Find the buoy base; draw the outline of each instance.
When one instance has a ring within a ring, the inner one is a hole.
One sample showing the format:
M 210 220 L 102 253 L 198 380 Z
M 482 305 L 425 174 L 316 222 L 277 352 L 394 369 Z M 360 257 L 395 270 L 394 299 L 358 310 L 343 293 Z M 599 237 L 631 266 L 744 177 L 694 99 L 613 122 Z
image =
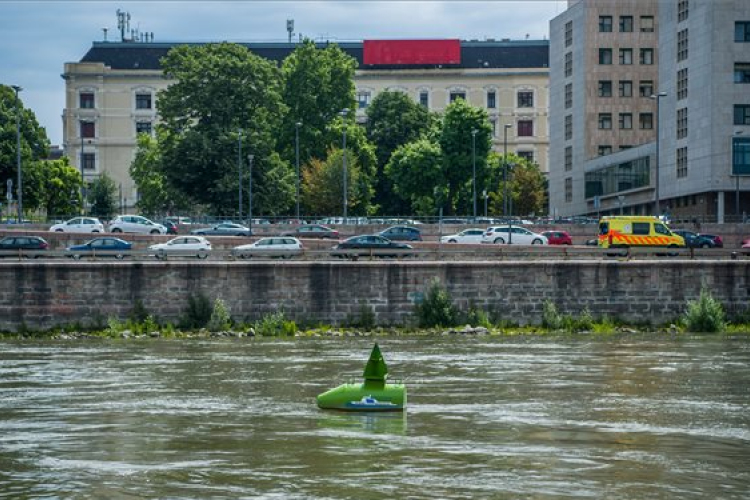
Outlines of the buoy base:
M 403 411 L 406 407 L 406 387 L 402 384 L 386 384 L 380 387 L 371 387 L 364 384 L 343 384 L 317 396 L 317 404 L 322 409 L 331 409 L 343 411 L 377 412 L 390 411 Z

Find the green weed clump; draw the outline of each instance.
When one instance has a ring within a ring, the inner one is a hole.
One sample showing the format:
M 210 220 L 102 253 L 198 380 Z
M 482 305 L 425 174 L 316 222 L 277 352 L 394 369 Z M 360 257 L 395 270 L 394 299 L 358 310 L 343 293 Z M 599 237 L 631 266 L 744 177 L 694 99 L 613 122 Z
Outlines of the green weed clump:
M 488 313 L 482 309 L 478 308 L 473 305 L 471 305 L 465 316 L 463 323 L 467 324 L 473 327 L 483 327 L 487 329 L 493 328 L 493 324 L 489 317 Z
M 191 295 L 188 299 L 188 306 L 184 313 L 182 320 L 182 326 L 187 329 L 197 329 L 205 327 L 209 322 L 213 313 L 213 307 L 209 299 L 204 294 L 200 293 L 197 295 Z
M 441 284 L 436 278 L 431 283 L 424 301 L 416 306 L 416 314 L 419 326 L 424 328 L 441 327 L 452 327 L 457 325 L 460 317 L 460 313 L 452 301 L 450 294 Z
M 228 330 L 231 326 L 231 315 L 229 309 L 221 298 L 217 298 L 214 302 L 213 309 L 207 327 L 210 332 L 215 332 Z
M 370 331 L 374 329 L 376 325 L 376 320 L 375 313 L 371 305 L 364 304 L 360 305 L 358 316 L 348 319 L 347 324 L 351 327 L 360 329 L 366 331 Z
M 559 330 L 563 328 L 564 322 L 564 316 L 559 312 L 555 303 L 548 299 L 543 304 L 542 322 L 542 326 L 550 330 Z
M 291 320 L 287 320 L 283 312 L 279 311 L 274 313 L 263 316 L 260 320 L 255 323 L 254 327 L 256 335 L 267 336 L 272 336 L 276 337 L 281 336 L 293 336 L 297 331 L 297 326 L 295 322 Z
M 713 298 L 710 292 L 703 288 L 697 301 L 688 301 L 687 309 L 683 317 L 683 323 L 687 331 L 697 333 L 712 333 L 721 332 L 726 329 L 726 321 L 724 309 L 720 302 Z

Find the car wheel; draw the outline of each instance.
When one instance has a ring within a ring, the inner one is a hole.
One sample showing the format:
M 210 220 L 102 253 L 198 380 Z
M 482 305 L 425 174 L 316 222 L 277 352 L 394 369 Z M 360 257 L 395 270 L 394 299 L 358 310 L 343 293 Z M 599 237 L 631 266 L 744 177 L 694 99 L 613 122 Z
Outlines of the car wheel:
M 154 235 L 152 234 L 160 234 L 160 231 L 156 229 L 152 230 L 151 229 L 150 234 Z
M 80 254 L 76 254 L 72 255 L 72 257 L 74 260 L 79 260 L 81 259 L 81 255 Z
M 93 230 L 92 233 L 99 233 L 99 230 Z
M 455 239 L 450 239 L 449 238 L 448 243 L 457 243 L 457 240 Z
M 115 259 L 119 260 L 123 260 L 124 256 L 123 254 L 116 254 L 115 257 Z
M 543 244 L 543 242 L 542 240 L 537 238 L 532 241 L 532 245 L 539 245 Z
M 706 243 L 702 243 L 704 244 L 701 244 L 701 248 L 709 248 L 711 247 L 710 244 Z
M 208 255 L 207 254 L 206 252 L 200 252 L 196 255 L 197 257 L 197 258 L 202 260 L 206 259 Z
M 505 242 L 503 238 L 499 237 L 494 240 L 493 243 L 498 244 L 504 244 Z
M 63 229 L 59 228 L 54 231 L 56 232 L 63 232 Z
M 119 228 L 115 228 L 110 231 L 113 233 L 122 233 L 122 230 Z

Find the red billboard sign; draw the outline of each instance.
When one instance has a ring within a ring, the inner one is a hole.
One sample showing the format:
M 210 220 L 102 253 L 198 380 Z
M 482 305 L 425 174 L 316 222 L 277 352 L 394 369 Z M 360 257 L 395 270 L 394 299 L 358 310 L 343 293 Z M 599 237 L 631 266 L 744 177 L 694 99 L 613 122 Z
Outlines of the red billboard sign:
M 460 39 L 448 39 L 444 40 L 364 40 L 364 65 L 413 65 L 436 64 L 461 64 L 461 54 Z

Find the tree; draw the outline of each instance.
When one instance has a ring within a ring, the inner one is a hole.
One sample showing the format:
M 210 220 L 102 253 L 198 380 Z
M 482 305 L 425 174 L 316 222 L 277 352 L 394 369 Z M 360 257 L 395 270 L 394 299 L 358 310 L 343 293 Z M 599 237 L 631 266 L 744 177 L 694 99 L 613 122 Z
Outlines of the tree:
M 39 192 L 40 166 L 34 163 L 48 156 L 49 144 L 45 129 L 40 126 L 33 111 L 23 107 L 21 93 L 17 101 L 15 92 L 10 86 L 0 85 L 0 190 L 4 192 L 7 180 L 12 178 L 14 189 L 14 199 L 17 199 L 17 113 L 20 113 L 21 149 L 21 155 L 23 194 L 24 209 L 33 210 L 40 205 Z
M 60 159 L 41 162 L 45 176 L 45 190 L 42 204 L 46 211 L 48 217 L 68 218 L 81 213 L 81 202 L 80 191 L 82 182 L 80 172 L 74 167 L 70 165 L 67 156 Z
M 139 198 L 137 202 L 138 209 L 143 213 L 153 215 L 167 212 L 180 211 L 191 206 L 189 199 L 182 193 L 173 188 L 166 178 L 163 169 L 163 160 L 159 140 L 147 134 L 140 134 L 137 141 L 137 148 L 135 157 L 130 167 L 129 172 L 137 187 Z
M 116 197 L 117 187 L 111 177 L 105 171 L 96 179 L 89 183 L 87 190 L 87 198 L 91 206 L 89 211 L 91 215 L 106 220 L 110 220 L 117 211 L 117 201 Z
M 242 141 L 243 155 L 250 153 L 254 154 L 253 176 L 261 184 L 268 173 L 278 166 L 272 155 L 276 146 L 276 137 L 285 109 L 281 99 L 281 72 L 274 64 L 252 53 L 247 48 L 235 44 L 223 43 L 198 46 L 179 46 L 172 49 L 162 61 L 165 75 L 175 80 L 174 84 L 157 94 L 164 133 L 159 137 L 163 164 L 162 171 L 167 182 L 196 202 L 206 205 L 219 214 L 234 213 L 238 204 L 238 168 L 239 142 Z M 292 205 L 290 200 L 279 200 Z M 267 208 L 260 205 L 261 212 Z M 242 162 L 246 166 L 246 156 Z
M 295 124 L 299 122 L 300 163 L 305 165 L 312 158 L 325 158 L 330 144 L 323 140 L 328 126 L 346 108 L 350 110 L 350 116 L 354 116 L 356 104 L 354 78 L 357 61 L 334 44 L 319 49 L 312 40 L 306 39 L 285 59 L 282 65 L 284 87 L 283 92 L 283 101 L 288 109 L 281 129 L 280 138 L 281 149 L 284 158 L 292 164 L 296 161 L 295 152 Z
M 503 213 L 504 182 L 502 174 L 504 166 L 507 164 L 508 171 L 507 176 L 508 192 L 511 202 L 512 214 L 521 215 L 527 215 L 543 213 L 546 203 L 547 190 L 545 177 L 538 165 L 514 154 L 509 153 L 507 157 L 507 163 L 503 161 L 503 155 L 490 155 L 491 172 L 489 184 L 493 189 L 489 190 L 489 209 L 492 215 L 510 215 Z
M 440 205 L 447 202 L 447 181 L 442 152 L 439 144 L 424 138 L 401 146 L 395 150 L 385 168 L 385 173 L 393 185 L 394 192 L 404 203 L 410 213 L 415 213 L 419 215 L 435 215 Z M 443 206 L 444 210 L 450 212 L 449 206 Z
M 384 170 L 393 153 L 398 147 L 418 139 L 429 130 L 435 120 L 434 116 L 424 107 L 414 101 L 411 97 L 400 91 L 386 91 L 378 94 L 367 109 L 367 131 L 368 137 L 375 147 L 377 158 L 377 168 L 375 190 L 375 203 L 381 207 L 381 212 L 385 214 L 403 214 L 409 212 L 410 206 L 398 202 L 403 201 L 400 197 L 394 196 L 394 189 L 389 177 L 384 175 Z
M 451 206 L 455 205 L 459 213 L 471 214 L 473 208 L 472 189 L 474 162 L 476 162 L 476 174 L 477 194 L 478 198 L 487 175 L 486 160 L 491 147 L 491 134 L 492 130 L 486 112 L 482 109 L 471 106 L 462 99 L 457 99 L 447 107 L 444 117 L 439 140 L 445 163 L 444 167 L 448 189 L 448 199 Z M 471 136 L 473 129 L 477 131 L 475 139 Z
M 339 149 L 331 149 L 325 161 L 314 159 L 309 163 L 303 173 L 302 200 L 310 213 L 314 214 L 327 215 L 342 213 L 343 209 L 343 151 Z M 347 155 L 347 213 L 353 215 L 365 215 L 365 206 L 362 201 L 359 165 L 356 157 Z

